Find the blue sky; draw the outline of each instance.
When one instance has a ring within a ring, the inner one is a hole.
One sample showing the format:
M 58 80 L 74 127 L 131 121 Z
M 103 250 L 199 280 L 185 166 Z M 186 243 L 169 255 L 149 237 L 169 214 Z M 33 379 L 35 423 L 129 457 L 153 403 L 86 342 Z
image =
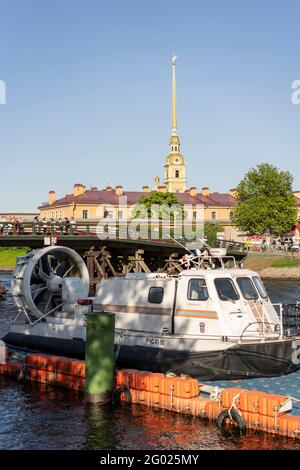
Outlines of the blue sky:
M 145 184 L 153 185 L 155 175 L 162 175 L 162 169 L 167 153 L 171 122 L 171 72 L 170 59 L 173 51 L 177 53 L 178 124 L 183 153 L 187 162 L 188 186 L 209 186 L 212 191 L 223 192 L 235 186 L 250 167 L 265 161 L 292 172 L 295 179 L 294 189 L 300 189 L 299 158 L 300 107 L 291 103 L 291 82 L 300 78 L 299 1 L 253 0 L 171 0 L 126 0 L 121 1 L 83 0 L 0 0 L 0 79 L 5 81 L 7 88 L 7 104 L 0 106 L 0 211 L 30 211 L 48 198 L 48 189 L 55 189 L 59 197 L 71 191 L 74 182 L 103 188 L 108 183 L 114 186 L 121 184 L 128 190 L 138 189 Z

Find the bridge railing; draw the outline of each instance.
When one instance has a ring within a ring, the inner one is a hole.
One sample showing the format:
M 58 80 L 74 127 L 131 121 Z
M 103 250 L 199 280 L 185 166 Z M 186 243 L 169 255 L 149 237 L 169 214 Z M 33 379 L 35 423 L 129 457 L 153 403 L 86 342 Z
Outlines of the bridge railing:
M 181 231 L 171 223 L 161 222 L 156 222 L 151 226 L 146 222 L 136 222 L 137 230 L 135 233 L 132 223 L 109 220 L 100 222 L 96 221 L 61 221 L 45 222 L 41 221 L 37 222 L 28 221 L 20 222 L 0 222 L 0 239 L 3 237 L 16 237 L 20 239 L 31 237 L 63 237 L 86 236 L 104 238 L 133 239 L 140 239 L 165 242 L 174 243 L 170 236 L 182 242 L 185 242 L 184 231 L 182 236 Z M 217 240 L 212 247 L 217 248 L 225 248 L 230 251 L 243 252 L 247 251 L 244 243 L 225 240 Z M 196 221 L 185 221 L 184 226 L 192 230 L 196 231 Z
M 109 220 L 100 222 L 96 221 L 85 221 L 67 222 L 63 221 L 45 222 L 0 222 L 0 237 L 16 237 L 25 239 L 29 237 L 63 237 L 86 236 L 92 236 L 102 238 L 138 239 L 153 240 L 174 243 L 166 233 L 179 239 L 181 238 L 176 235 L 176 230 L 172 224 L 170 225 L 159 223 L 155 224 L 155 228 L 151 233 L 151 228 L 147 222 L 136 222 L 136 231 L 133 226 L 127 222 Z M 192 223 L 186 223 L 191 227 Z
M 245 243 L 233 241 L 225 240 L 216 240 L 213 244 L 213 248 L 226 248 L 227 250 L 238 251 L 244 252 L 247 251 Z

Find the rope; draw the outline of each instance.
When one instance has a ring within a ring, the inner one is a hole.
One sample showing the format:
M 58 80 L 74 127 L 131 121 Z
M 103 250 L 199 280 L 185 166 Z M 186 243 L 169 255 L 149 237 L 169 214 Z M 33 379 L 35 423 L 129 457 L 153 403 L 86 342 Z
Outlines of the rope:
M 232 421 L 232 417 L 231 413 L 232 409 L 235 409 L 241 416 L 242 414 L 240 410 L 239 410 L 237 405 L 236 403 L 237 399 L 241 398 L 240 397 L 240 394 L 244 392 L 248 392 L 250 390 L 245 389 L 243 390 L 241 390 L 238 394 L 234 396 L 232 400 L 232 404 L 230 408 L 228 410 L 229 416 Z
M 288 396 L 286 397 L 290 399 L 293 401 L 300 403 L 300 399 L 294 398 L 296 397 Z
M 124 341 L 124 332 L 129 330 L 122 330 L 121 332 L 117 332 L 115 333 L 119 335 L 119 340 L 116 353 L 114 358 L 115 366 L 120 352 L 121 346 Z

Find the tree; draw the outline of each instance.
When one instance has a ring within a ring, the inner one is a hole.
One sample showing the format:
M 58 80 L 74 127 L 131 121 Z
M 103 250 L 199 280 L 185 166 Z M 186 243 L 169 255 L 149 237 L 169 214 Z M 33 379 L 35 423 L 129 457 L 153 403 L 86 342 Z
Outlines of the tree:
M 266 163 L 262 163 L 255 168 L 250 169 L 237 187 L 237 203 L 232 212 L 231 218 L 234 224 L 241 230 L 246 232 L 250 235 L 257 234 L 272 234 L 277 235 L 290 232 L 297 219 L 297 213 L 296 202 L 292 190 L 293 176 L 287 171 L 282 171 L 270 164 Z
M 217 239 L 217 233 L 220 232 L 224 232 L 224 229 L 222 225 L 218 223 L 212 222 L 206 222 L 204 225 L 204 235 L 207 240 L 208 245 L 213 246 Z
M 172 193 L 166 192 L 165 193 L 156 191 L 152 191 L 149 195 L 145 195 L 140 198 L 137 204 L 133 209 L 133 218 L 144 218 L 145 216 L 149 218 L 157 218 L 161 220 L 168 220 L 173 221 L 175 212 L 182 210 L 182 204 Z

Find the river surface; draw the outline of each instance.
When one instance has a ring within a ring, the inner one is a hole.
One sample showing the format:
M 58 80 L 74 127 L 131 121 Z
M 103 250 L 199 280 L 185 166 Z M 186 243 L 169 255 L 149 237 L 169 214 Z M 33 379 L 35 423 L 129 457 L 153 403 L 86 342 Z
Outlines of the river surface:
M 84 404 L 81 393 L 34 383 L 21 384 L 11 379 L 0 375 L 0 449 L 63 449 L 101 449 L 105 450 L 122 449 L 160 450 L 237 449 L 300 449 L 300 441 L 276 437 L 263 433 L 248 432 L 245 436 L 224 436 L 214 423 L 195 418 L 147 408 L 138 405 L 114 407 L 90 407 Z M 292 303 L 300 299 L 300 282 L 274 280 L 264 282 L 273 302 Z M 7 298 L 0 301 L 0 335 L 8 330 L 10 321 L 17 315 L 12 298 L 8 292 Z M 10 274 L 0 273 L 0 280 L 9 288 Z

